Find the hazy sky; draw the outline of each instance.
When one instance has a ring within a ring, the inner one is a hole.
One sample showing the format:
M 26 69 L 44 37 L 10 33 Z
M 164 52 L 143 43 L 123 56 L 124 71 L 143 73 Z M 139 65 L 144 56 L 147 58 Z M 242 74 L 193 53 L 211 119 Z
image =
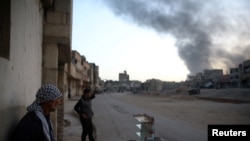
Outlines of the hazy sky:
M 72 49 L 78 51 L 80 54 L 85 56 L 88 62 L 94 63 L 99 66 L 99 74 L 102 79 L 107 79 L 118 80 L 118 74 L 126 70 L 130 76 L 130 80 L 138 80 L 143 81 L 154 78 L 166 81 L 180 81 L 185 80 L 188 74 L 194 74 L 201 72 L 205 69 L 222 69 L 226 72 L 228 68 L 235 67 L 244 60 L 250 59 L 250 19 L 249 14 L 250 10 L 250 1 L 246 0 L 211 0 L 208 2 L 197 0 L 156 0 L 152 1 L 144 0 L 74 0 L 73 11 L 73 26 Z

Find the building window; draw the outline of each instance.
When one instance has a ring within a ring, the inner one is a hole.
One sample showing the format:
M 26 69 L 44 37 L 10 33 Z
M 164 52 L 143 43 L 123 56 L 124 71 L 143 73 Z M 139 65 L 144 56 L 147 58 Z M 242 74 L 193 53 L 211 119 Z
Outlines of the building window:
M 250 73 L 250 66 L 246 67 L 244 69 L 245 74 L 246 73 Z
M 0 3 L 0 57 L 2 57 L 8 59 L 9 59 L 10 55 L 10 0 L 1 0 Z
M 72 57 L 72 62 L 73 64 L 77 64 L 77 59 L 73 58 Z

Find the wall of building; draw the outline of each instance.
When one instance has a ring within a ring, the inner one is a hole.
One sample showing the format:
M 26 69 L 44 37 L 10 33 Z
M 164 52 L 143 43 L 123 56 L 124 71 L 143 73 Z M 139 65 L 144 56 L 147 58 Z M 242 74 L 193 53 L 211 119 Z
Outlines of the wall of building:
M 70 91 L 71 97 L 78 96 L 82 95 L 84 88 L 89 87 L 90 85 L 90 81 L 89 83 L 90 76 L 88 72 L 89 72 L 90 68 L 90 64 L 87 62 L 85 57 L 75 50 L 71 52 L 71 60 L 69 69 L 69 73 L 68 78 Z
M 148 87 L 148 91 L 161 92 L 163 87 L 162 85 L 163 85 L 162 81 L 157 79 L 151 79 L 146 81 Z
M 99 83 L 99 66 L 98 66 L 93 63 L 89 63 L 90 68 L 89 69 L 89 74 L 90 78 L 89 76 L 90 82 L 90 87 L 91 87 L 93 91 L 97 92 L 101 90 Z M 88 75 L 87 73 L 86 75 Z
M 74 97 L 80 95 L 78 94 L 77 85 L 77 80 L 75 79 L 68 79 L 69 84 L 70 92 L 71 95 L 69 96 Z
M 41 86 L 42 78 L 42 39 L 43 29 L 42 31 L 43 12 L 41 6 L 40 0 L 11 0 L 10 17 L 11 22 L 10 43 L 10 59 L 0 58 L 0 91 L 1 89 L 0 98 L 0 129 L 5 129 L 0 131 L 0 141 L 6 141 L 10 137 L 13 130 L 20 118 L 24 115 L 26 111 L 26 107 L 34 101 L 37 89 Z
M 119 73 L 119 82 L 128 82 L 129 80 L 129 76 L 125 70 L 124 73 Z
M 61 90 L 64 96 L 67 89 L 67 82 L 65 82 L 65 77 L 67 77 L 65 74 L 65 64 L 70 62 L 71 54 L 71 40 L 72 34 L 71 36 L 72 16 L 72 0 L 50 0 L 51 5 L 45 6 L 45 11 L 43 25 L 43 72 L 42 83 L 51 83 L 57 86 Z M 64 106 L 62 105 L 57 108 L 57 111 L 51 114 L 51 118 L 55 133 L 58 141 L 63 141 L 63 126 L 64 114 L 63 116 Z M 41 0 L 45 2 L 47 1 Z

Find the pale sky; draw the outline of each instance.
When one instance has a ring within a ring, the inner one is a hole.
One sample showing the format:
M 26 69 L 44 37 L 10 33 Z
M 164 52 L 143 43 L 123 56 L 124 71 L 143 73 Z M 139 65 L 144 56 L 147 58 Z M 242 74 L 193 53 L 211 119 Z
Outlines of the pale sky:
M 118 74 L 126 70 L 130 77 L 130 80 L 138 80 L 144 82 L 145 80 L 154 78 L 166 81 L 182 81 L 186 80 L 187 76 L 190 72 L 189 70 L 196 71 L 203 71 L 205 65 L 203 62 L 208 62 L 208 69 L 223 67 L 234 64 L 224 58 L 230 55 L 239 60 L 242 58 L 233 56 L 229 50 L 230 54 L 223 52 L 221 61 L 214 61 L 217 56 L 214 54 L 221 53 L 222 48 L 213 53 L 209 53 L 208 57 L 195 53 L 192 49 L 193 43 L 190 45 L 190 54 L 188 47 L 186 51 L 180 49 L 187 47 L 188 42 L 197 41 L 196 37 L 190 38 L 183 35 L 176 31 L 182 31 L 194 36 L 192 32 L 200 28 L 190 31 L 184 28 L 180 29 L 182 25 L 178 26 L 179 22 L 175 27 L 170 29 L 170 25 L 166 27 L 162 26 L 160 22 L 158 26 L 155 22 L 147 23 L 148 21 L 143 20 L 148 18 L 144 17 L 132 20 L 137 17 L 131 12 L 126 12 L 128 3 L 134 1 L 128 0 L 126 2 L 117 0 L 74 0 L 73 13 L 72 50 L 77 50 L 80 54 L 85 56 L 88 62 L 93 63 L 99 66 L 99 75 L 101 79 L 118 80 Z M 202 50 L 206 50 L 206 46 L 213 46 L 221 47 L 222 43 L 228 47 L 228 44 L 236 44 L 237 47 L 249 51 L 247 48 L 249 42 L 243 45 L 237 44 L 239 41 L 239 33 L 243 38 L 242 32 L 238 33 L 237 38 L 228 34 L 231 32 L 235 35 L 234 26 L 230 26 L 230 30 L 224 29 L 219 32 L 214 28 L 210 32 L 214 35 L 204 39 L 202 35 L 201 37 L 202 43 L 200 42 L 194 44 L 201 44 L 205 42 L 205 46 Z M 212 17 L 224 15 L 222 16 L 226 17 L 222 11 L 220 15 L 214 14 L 209 10 L 209 5 L 202 5 L 207 9 L 201 9 L 206 13 L 210 13 Z M 209 18 L 202 21 L 203 28 L 209 28 L 211 22 Z M 155 0 L 162 3 L 160 9 L 167 0 Z M 240 6 L 233 4 L 234 8 L 242 9 L 241 4 Z M 201 30 L 199 36 L 207 33 L 207 31 Z M 234 39 L 227 42 L 226 43 L 224 38 L 229 39 L 227 38 Z M 195 67 L 197 61 L 197 69 L 192 70 L 191 66 Z M 227 12 L 227 5 L 221 5 Z M 232 21 L 232 25 L 237 25 L 237 22 Z M 212 39 L 214 42 L 208 42 L 207 39 Z M 219 28 L 222 24 L 219 24 L 214 27 Z M 245 32 L 246 36 L 249 37 L 249 32 Z M 240 31 L 244 31 L 245 28 L 241 27 Z M 201 18 L 201 15 L 197 15 L 196 18 Z M 244 22 L 249 23 L 248 18 Z M 220 36 L 224 33 L 228 33 L 224 36 Z M 118 9 L 121 4 L 122 4 L 122 8 Z M 192 58 L 193 62 L 189 63 Z M 144 0 L 139 0 L 136 2 L 143 1 Z M 163 32 L 159 32 L 159 28 Z M 239 13 L 235 12 L 236 16 Z M 170 19 L 173 21 L 177 19 Z M 236 64 L 242 62 L 235 62 Z M 200 49 L 196 48 L 195 51 Z M 119 6 L 116 2 L 120 4 Z M 232 20 L 234 19 L 226 18 Z M 244 34 L 244 39 L 246 38 Z

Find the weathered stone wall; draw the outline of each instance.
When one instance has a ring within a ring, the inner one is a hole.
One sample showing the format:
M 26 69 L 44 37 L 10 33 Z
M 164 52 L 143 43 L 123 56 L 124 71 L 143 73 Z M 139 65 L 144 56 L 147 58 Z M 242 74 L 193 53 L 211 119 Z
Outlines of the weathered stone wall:
M 55 0 L 54 3 L 48 11 L 45 11 L 44 29 L 43 38 L 43 53 L 44 51 L 43 60 L 43 83 L 51 83 L 57 85 L 64 95 L 68 92 L 67 76 L 64 65 L 70 62 L 71 50 L 71 34 L 72 24 L 72 0 Z M 64 106 L 62 103 L 58 108 L 56 113 L 51 115 L 52 120 L 57 138 L 58 141 L 63 141 L 63 125 L 64 115 L 63 117 L 64 110 Z
M 43 23 L 43 10 L 41 9 L 41 5 L 40 0 L 10 0 L 10 7 L 8 7 L 10 13 L 10 47 L 9 45 L 10 51 L 9 57 L 8 59 L 0 57 L 0 122 L 0 141 L 8 141 L 11 136 L 14 129 L 19 121 L 26 112 L 26 107 L 34 101 L 36 92 L 41 85 L 42 79 L 42 37 L 43 29 L 42 31 Z M 7 9 L 7 4 L 5 6 Z

